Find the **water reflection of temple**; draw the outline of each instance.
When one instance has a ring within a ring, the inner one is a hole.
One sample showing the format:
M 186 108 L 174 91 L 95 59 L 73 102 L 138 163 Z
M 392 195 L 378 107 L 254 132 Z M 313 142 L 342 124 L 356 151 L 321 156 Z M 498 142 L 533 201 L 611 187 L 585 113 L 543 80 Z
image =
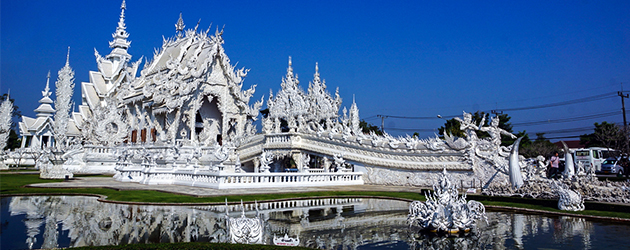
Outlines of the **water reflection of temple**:
M 279 201 L 258 204 L 259 213 L 264 223 L 263 244 L 273 244 L 273 235 L 299 237 L 301 246 L 326 249 L 351 249 L 378 244 L 404 244 L 416 249 L 431 248 L 452 248 L 491 247 L 496 249 L 511 248 L 526 248 L 533 238 L 544 238 L 552 242 L 561 243 L 570 241 L 581 244 L 581 248 L 590 248 L 594 229 L 593 223 L 586 220 L 567 217 L 556 218 L 508 213 L 488 213 L 488 223 L 479 223 L 478 232 L 472 236 L 460 238 L 450 238 L 426 236 L 409 229 L 406 221 L 409 202 L 390 200 L 346 198 L 327 198 L 321 199 Z M 126 205 L 98 202 L 95 197 L 51 196 L 12 197 L 8 209 L 12 216 L 21 215 L 26 216 L 22 223 L 26 226 L 24 248 L 44 248 L 112 245 L 139 243 L 204 241 L 209 242 L 229 242 L 228 231 L 226 227 L 225 206 L 156 206 Z M 239 216 L 242 209 L 240 203 L 227 206 L 231 217 Z M 254 217 L 256 213 L 255 204 L 244 204 L 245 216 Z

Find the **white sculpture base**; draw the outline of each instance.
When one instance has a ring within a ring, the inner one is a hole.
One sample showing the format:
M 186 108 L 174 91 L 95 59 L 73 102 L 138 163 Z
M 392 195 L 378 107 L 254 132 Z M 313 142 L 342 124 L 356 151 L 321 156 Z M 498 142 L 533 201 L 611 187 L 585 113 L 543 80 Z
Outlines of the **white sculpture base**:
M 43 164 L 40 168 L 40 178 L 45 179 L 69 179 L 73 178 L 73 173 L 63 168 L 62 165 L 48 164 Z

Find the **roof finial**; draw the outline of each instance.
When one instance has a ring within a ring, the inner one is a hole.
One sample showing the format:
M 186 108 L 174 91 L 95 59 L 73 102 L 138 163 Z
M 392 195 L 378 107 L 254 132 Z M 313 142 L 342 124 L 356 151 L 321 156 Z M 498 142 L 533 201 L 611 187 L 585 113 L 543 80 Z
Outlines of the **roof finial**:
M 66 66 L 69 66 L 69 60 L 70 46 L 68 46 L 67 58 L 66 62 Z
M 292 59 L 290 55 L 289 58 L 288 64 L 287 73 L 291 74 L 293 73 L 292 64 Z
M 183 31 L 185 27 L 182 17 L 182 12 L 180 12 L 179 18 L 176 24 L 175 24 L 177 36 L 181 38 L 182 36 L 182 31 Z
M 115 33 L 111 34 L 114 40 L 109 42 L 109 46 L 112 50 L 106 58 L 110 58 L 114 57 L 121 58 L 126 58 L 125 61 L 132 57 L 128 54 L 127 50 L 130 46 L 130 42 L 126 40 L 129 36 L 129 35 L 126 31 L 125 16 L 126 4 L 125 0 L 123 0 L 121 4 L 121 11 L 119 21 Z
M 315 70 L 314 79 L 316 81 L 320 81 L 320 76 L 319 71 L 318 62 L 316 62 Z
M 51 93 L 50 93 L 49 89 L 50 91 L 49 85 L 50 75 L 50 71 L 49 71 L 47 76 L 47 80 L 46 85 L 44 91 L 42 91 L 43 98 L 44 97 L 49 97 Z
M 195 33 L 196 32 L 199 26 L 201 19 L 199 19 L 194 29 Z
M 123 0 L 121 6 L 121 10 L 120 19 L 118 24 L 120 28 L 125 28 L 125 24 L 124 22 L 126 5 L 125 0 Z

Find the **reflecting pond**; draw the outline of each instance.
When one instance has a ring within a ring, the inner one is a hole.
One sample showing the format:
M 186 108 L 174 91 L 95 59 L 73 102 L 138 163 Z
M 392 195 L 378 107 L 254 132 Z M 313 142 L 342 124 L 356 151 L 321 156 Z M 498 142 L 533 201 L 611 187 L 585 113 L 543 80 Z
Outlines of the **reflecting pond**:
M 558 217 L 500 212 L 488 212 L 487 223 L 480 221 L 478 230 L 465 237 L 443 237 L 418 233 L 415 229 L 410 229 L 406 221 L 409 202 L 381 199 L 329 198 L 259 203 L 257 212 L 254 204 L 244 204 L 244 216 L 248 218 L 260 218 L 262 225 L 262 237 L 256 241 L 262 244 L 296 244 L 307 247 L 325 249 L 531 249 L 614 249 L 630 246 L 630 240 L 627 235 L 630 230 L 630 225 L 595 221 L 571 217 Z M 24 196 L 1 198 L 1 213 L 0 248 L 4 250 L 73 247 L 165 242 L 187 242 L 192 241 L 215 242 L 230 242 L 230 218 L 242 217 L 241 204 L 228 205 L 226 218 L 226 206 L 163 206 L 127 205 L 99 202 L 95 197 L 73 196 Z

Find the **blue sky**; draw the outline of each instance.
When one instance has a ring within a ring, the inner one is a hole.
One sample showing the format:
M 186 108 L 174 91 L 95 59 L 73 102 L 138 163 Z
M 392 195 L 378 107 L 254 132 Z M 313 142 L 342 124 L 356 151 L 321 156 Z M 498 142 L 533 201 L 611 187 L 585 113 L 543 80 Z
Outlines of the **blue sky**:
M 316 61 L 331 93 L 338 86 L 345 106 L 349 107 L 354 94 L 362 118 L 380 126 L 378 114 L 411 117 L 429 117 L 459 115 L 464 111 L 470 112 L 544 105 L 613 93 L 601 99 L 548 108 L 508 111 L 514 124 L 549 120 L 547 124 L 514 126 L 514 131 L 551 132 L 547 137 L 559 137 L 588 133 L 594 122 L 622 122 L 620 98 L 613 95 L 622 88 L 630 89 L 630 1 L 179 1 L 150 1 L 128 0 L 126 22 L 134 62 L 142 56 L 152 58 L 154 49 L 161 46 L 163 37 L 175 36 L 174 25 L 181 11 L 187 28 L 193 28 L 200 18 L 200 29 L 224 27 L 225 49 L 232 62 L 251 70 L 243 85 L 258 84 L 254 100 L 278 91 L 290 55 L 303 89 L 312 80 Z M 1 55 L 0 92 L 5 93 L 9 90 L 23 114 L 33 116 L 45 84 L 47 71 L 51 70 L 53 86 L 57 71 L 65 64 L 67 46 L 71 46 L 70 63 L 76 73 L 75 101 L 80 102 L 80 82 L 88 81 L 88 71 L 96 69 L 94 47 L 102 54 L 109 54 L 108 44 L 116 27 L 120 10 L 120 1 L 11 1 L 1 0 Z M 424 137 L 432 136 L 445 121 L 436 118 L 423 120 L 386 118 L 385 130 L 396 135 L 418 131 Z M 576 119 L 593 114 L 597 119 Z M 552 133 L 574 129 L 572 133 Z M 553 122 L 562 119 L 574 122 Z

